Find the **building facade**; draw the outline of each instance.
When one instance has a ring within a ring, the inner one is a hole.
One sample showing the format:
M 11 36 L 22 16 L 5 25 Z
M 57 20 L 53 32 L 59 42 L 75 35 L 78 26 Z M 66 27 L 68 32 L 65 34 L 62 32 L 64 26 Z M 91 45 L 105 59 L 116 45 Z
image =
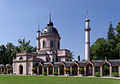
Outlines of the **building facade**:
M 43 72 L 46 72 L 48 76 L 53 74 L 53 72 L 57 72 L 58 75 L 65 75 L 67 74 L 67 70 L 66 72 L 65 69 L 69 69 L 69 75 L 74 76 L 74 75 L 78 75 L 79 76 L 81 74 L 84 76 L 94 76 L 96 71 L 100 73 L 100 76 L 104 76 L 104 67 L 107 63 L 109 66 L 109 72 L 110 76 L 112 76 L 112 72 L 114 72 L 114 67 L 115 67 L 119 76 L 120 76 L 120 60 L 106 60 L 108 59 L 102 60 L 90 60 L 90 31 L 91 29 L 89 25 L 90 19 L 87 17 L 85 21 L 86 22 L 85 33 L 85 60 L 83 61 L 71 61 L 70 51 L 66 49 L 60 49 L 60 40 L 61 38 L 57 30 L 53 25 L 52 21 L 51 20 L 51 16 L 50 14 L 50 19 L 48 24 L 47 25 L 41 32 L 38 26 L 37 35 L 37 50 L 38 51 L 29 53 L 27 52 L 17 53 L 16 59 L 15 57 L 13 60 L 13 74 L 18 75 L 32 75 L 34 74 L 32 70 L 34 67 L 36 70 L 37 75 L 42 75 Z M 81 67 L 83 69 L 82 73 L 80 70 Z M 1 70 L 3 71 L 3 67 Z
M 53 62 L 69 62 L 71 61 L 70 52 L 69 50 L 65 49 L 60 49 L 60 40 L 61 38 L 57 30 L 53 25 L 52 20 L 51 22 L 51 17 L 50 15 L 50 20 L 46 27 L 42 30 L 42 33 L 38 27 L 37 34 L 37 52 L 27 53 L 26 52 L 22 53 L 17 53 L 17 55 L 15 59 L 13 61 L 13 73 L 17 75 L 23 74 L 24 75 L 32 75 L 32 68 L 36 66 L 38 64 L 44 62 L 44 63 Z

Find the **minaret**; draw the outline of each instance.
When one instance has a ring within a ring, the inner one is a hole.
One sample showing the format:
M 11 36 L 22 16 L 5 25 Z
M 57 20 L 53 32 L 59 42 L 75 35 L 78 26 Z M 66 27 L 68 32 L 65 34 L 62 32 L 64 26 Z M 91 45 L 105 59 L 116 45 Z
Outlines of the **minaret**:
M 87 17 L 85 21 L 86 22 L 85 33 L 85 60 L 89 60 L 90 58 L 90 30 L 91 30 L 89 25 L 90 19 L 88 17 L 88 10 L 87 12 Z
M 37 52 L 39 52 L 40 48 L 40 31 L 39 26 L 38 24 L 37 36 L 36 40 L 37 38 Z

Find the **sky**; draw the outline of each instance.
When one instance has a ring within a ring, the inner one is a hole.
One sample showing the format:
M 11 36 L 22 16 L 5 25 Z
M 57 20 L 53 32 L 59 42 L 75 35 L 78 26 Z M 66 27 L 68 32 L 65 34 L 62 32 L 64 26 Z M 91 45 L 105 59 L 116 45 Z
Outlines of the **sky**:
M 91 21 L 90 22 L 91 32 L 90 30 L 91 35 L 90 37 L 91 45 L 99 38 L 105 37 L 103 38 L 107 38 L 107 33 L 110 22 L 111 20 L 114 28 L 120 20 L 120 8 L 119 6 L 120 0 L 0 0 L 0 45 L 4 44 L 5 45 L 9 42 L 13 43 L 15 45 L 19 45 L 18 43 L 18 39 L 22 39 L 25 38 L 27 42 L 29 40 L 31 41 L 30 45 L 35 46 L 36 46 L 36 36 L 37 26 L 39 23 L 40 30 L 44 29 L 46 27 L 49 20 L 49 12 L 51 9 L 52 21 L 54 23 L 54 27 L 57 28 L 58 31 L 61 37 L 61 49 L 67 49 L 71 51 L 75 56 L 75 60 L 77 60 L 77 56 L 80 55 L 82 60 L 83 58 L 84 60 L 85 38 L 85 31 L 84 33 L 85 24 L 86 12 L 88 8 L 88 14 Z

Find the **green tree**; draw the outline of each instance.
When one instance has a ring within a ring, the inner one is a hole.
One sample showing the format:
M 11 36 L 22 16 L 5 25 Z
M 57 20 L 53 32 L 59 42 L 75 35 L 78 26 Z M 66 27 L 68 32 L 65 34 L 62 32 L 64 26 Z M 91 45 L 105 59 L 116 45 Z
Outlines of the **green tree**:
M 80 54 L 78 57 L 78 61 L 80 61 Z
M 0 48 L 0 64 L 4 64 L 4 65 L 9 63 L 9 61 L 8 56 L 9 56 L 7 52 L 7 50 L 5 46 L 6 45 L 1 45 Z
M 13 58 L 16 58 L 16 53 L 21 52 L 19 47 L 17 46 L 16 46 L 11 54 L 11 60 L 13 60 Z
M 107 40 L 103 38 L 98 38 L 95 43 L 94 42 L 90 49 L 91 60 L 92 59 L 97 60 L 104 59 L 106 58 L 104 57 L 108 56 L 108 53 L 109 49 L 107 44 Z
M 115 37 L 115 44 L 117 45 L 114 46 L 115 56 L 117 59 L 120 59 L 120 23 L 119 21 L 115 29 L 117 33 Z
M 115 29 L 118 34 L 120 34 L 120 23 L 119 21 Z
M 90 50 L 91 59 L 95 59 L 100 60 L 101 59 L 105 59 L 105 57 L 108 59 L 120 59 L 120 22 L 119 22 L 116 27 L 117 28 L 113 28 L 112 25 L 113 24 L 110 24 L 107 35 L 107 39 L 103 38 L 99 38 L 91 45 Z M 116 31 L 116 35 L 115 33 Z
M 19 44 L 20 50 L 21 52 L 28 51 L 30 51 L 31 47 L 29 44 L 30 44 L 30 39 L 27 43 L 25 40 L 25 38 L 23 39 L 19 39 L 18 41 L 20 45 Z
M 13 44 L 8 42 L 6 46 L 7 52 L 5 52 L 9 55 L 8 56 L 9 61 L 8 59 L 9 63 L 10 64 L 12 65 L 13 57 L 11 55 L 15 47 Z
M 74 58 L 73 52 L 70 52 L 71 62 Z
M 36 52 L 36 47 L 33 47 L 32 52 Z
M 110 23 L 107 35 L 108 40 L 110 41 L 115 39 L 115 34 L 113 26 L 112 28 L 112 23 L 110 21 Z

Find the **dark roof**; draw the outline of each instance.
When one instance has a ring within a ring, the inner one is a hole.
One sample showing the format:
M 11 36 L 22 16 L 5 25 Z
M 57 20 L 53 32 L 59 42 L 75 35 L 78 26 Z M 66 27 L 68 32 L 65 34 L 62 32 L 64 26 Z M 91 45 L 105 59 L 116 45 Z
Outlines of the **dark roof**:
M 99 66 L 103 64 L 105 60 L 92 60 L 92 62 L 95 66 Z
M 106 62 L 110 63 L 112 66 L 116 66 L 120 65 L 120 59 L 116 59 L 118 60 L 96 60 L 88 61 L 84 61 L 72 62 L 73 61 L 69 62 L 42 62 L 38 64 L 42 64 L 45 68 L 46 67 L 50 64 L 53 64 L 54 67 L 58 67 L 59 65 L 63 63 L 63 65 L 64 63 L 66 67 L 70 67 L 75 63 L 76 63 L 80 66 L 78 67 L 83 67 L 87 65 L 89 63 L 93 63 L 94 66 L 100 66 L 104 64 Z M 37 64 L 33 65 L 35 66 L 39 65 Z
M 53 67 L 58 67 L 59 65 L 63 63 L 64 62 L 45 62 L 44 65 L 44 67 L 46 67 L 51 63 L 55 66 Z
M 54 26 L 53 28 L 53 23 L 51 21 L 46 25 L 48 26 L 44 28 L 42 32 L 42 35 L 47 34 L 55 34 L 59 36 L 59 34 L 56 28 Z
M 120 65 L 120 59 L 116 59 L 118 60 L 108 60 L 108 63 L 109 61 L 111 65 Z
M 68 67 L 72 66 L 73 62 L 65 62 L 65 66 Z
M 78 62 L 79 66 L 84 66 L 89 62 L 87 61 L 80 61 Z
M 44 67 L 47 67 L 50 63 L 53 64 L 55 63 L 52 62 L 44 62 Z

